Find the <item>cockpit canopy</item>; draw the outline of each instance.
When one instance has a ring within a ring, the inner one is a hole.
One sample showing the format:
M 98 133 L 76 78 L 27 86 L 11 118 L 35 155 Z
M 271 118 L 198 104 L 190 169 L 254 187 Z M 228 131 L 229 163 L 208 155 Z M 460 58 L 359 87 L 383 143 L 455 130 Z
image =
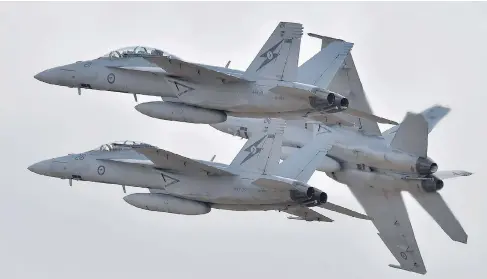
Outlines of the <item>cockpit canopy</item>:
M 125 47 L 111 52 L 103 56 L 104 58 L 117 59 L 132 57 L 151 56 L 162 56 L 179 59 L 178 57 L 167 52 L 154 48 L 142 46 L 135 46 L 131 47 Z
M 127 140 L 125 141 L 118 141 L 106 144 L 104 144 L 99 147 L 94 149 L 93 151 L 101 151 L 108 152 L 113 151 L 128 150 L 134 147 L 135 146 L 140 146 L 156 148 L 155 146 L 140 142 L 139 142 Z

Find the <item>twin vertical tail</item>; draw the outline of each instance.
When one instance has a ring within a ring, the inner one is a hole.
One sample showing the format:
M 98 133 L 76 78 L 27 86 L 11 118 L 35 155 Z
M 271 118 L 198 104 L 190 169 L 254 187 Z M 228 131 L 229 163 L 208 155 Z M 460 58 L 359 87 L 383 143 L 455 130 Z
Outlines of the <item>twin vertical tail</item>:
M 260 79 L 264 79 L 288 81 L 296 81 L 301 40 L 303 32 L 303 24 L 287 22 L 280 22 L 272 34 L 261 49 L 243 75 L 243 78 L 253 81 Z
M 231 163 L 229 168 L 249 171 L 264 174 L 273 173 L 279 164 L 284 130 L 286 125 L 284 120 L 280 119 L 266 119 L 264 127 L 262 131 L 258 133 L 254 133 L 245 144 Z
M 394 134 L 390 146 L 416 156 L 427 158 L 428 138 L 429 133 L 439 121 L 443 117 L 448 113 L 449 109 L 437 106 L 435 106 L 419 114 L 408 113 L 403 122 L 390 134 Z M 467 243 L 468 236 L 458 220 L 453 213 L 443 198 L 437 191 L 443 187 L 443 183 L 442 179 L 471 175 L 472 173 L 464 171 L 439 171 L 428 177 L 440 182 L 442 186 L 434 191 L 410 191 L 410 193 L 452 240 L 463 243 Z
M 371 120 L 366 116 L 372 116 L 373 112 L 365 94 L 362 84 L 351 53 L 344 57 L 344 62 L 338 63 L 341 56 L 336 56 L 336 63 L 330 66 L 330 69 L 326 70 L 319 80 L 315 80 L 314 84 L 319 87 L 335 92 L 339 93 L 348 99 L 350 103 L 349 107 L 349 111 L 354 110 L 364 112 L 364 116 L 345 114 L 339 116 L 348 123 L 355 123 L 364 134 L 377 136 L 382 134 L 376 121 Z M 322 43 L 321 51 L 331 50 L 341 44 L 348 44 L 344 40 L 310 33 L 308 33 L 309 36 L 320 39 Z M 305 62 L 299 69 L 299 77 L 305 79 L 306 72 L 310 72 L 306 68 L 308 67 Z M 332 71 L 332 67 L 339 66 L 338 70 L 335 74 L 331 75 Z

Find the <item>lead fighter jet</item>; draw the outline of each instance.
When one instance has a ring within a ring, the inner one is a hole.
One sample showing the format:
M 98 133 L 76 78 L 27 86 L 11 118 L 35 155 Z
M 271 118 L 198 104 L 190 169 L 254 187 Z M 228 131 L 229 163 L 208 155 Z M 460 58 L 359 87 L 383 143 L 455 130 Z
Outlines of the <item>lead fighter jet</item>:
M 338 70 L 354 44 L 346 42 L 336 42 L 325 52 L 319 53 L 315 58 L 308 61 L 313 71 L 307 71 L 306 78 L 298 79 L 298 62 L 303 27 L 300 23 L 280 22 L 245 72 L 189 62 L 169 53 L 160 50 L 143 47 L 130 48 L 112 52 L 108 55 L 95 59 L 62 66 L 44 71 L 36 75 L 36 79 L 52 84 L 71 87 L 113 91 L 162 97 L 163 101 L 148 102 L 137 105 L 136 109 L 143 114 L 161 119 L 194 123 L 214 124 L 224 122 L 228 115 L 247 117 L 277 117 L 289 119 L 306 117 L 310 118 L 327 116 L 338 121 L 345 115 L 354 115 L 393 125 L 397 123 L 351 107 L 348 100 L 338 92 L 333 92 L 327 89 L 327 84 Z M 358 124 L 345 122 L 349 125 Z
M 249 139 L 230 165 L 221 164 L 190 159 L 147 144 L 127 142 L 109 144 L 87 152 L 55 158 L 39 162 L 27 168 L 35 173 L 62 179 L 79 180 L 122 185 L 135 187 L 148 188 L 151 193 L 136 193 L 123 197 L 126 202 L 141 209 L 187 215 L 197 215 L 209 213 L 212 208 L 239 211 L 254 211 L 277 210 L 294 215 L 293 219 L 312 221 L 332 222 L 334 221 L 311 208 L 319 207 L 357 218 L 370 220 L 367 216 L 328 202 L 328 198 L 326 193 L 307 184 L 316 167 L 316 163 L 306 153 L 295 167 L 300 171 L 288 174 L 279 167 L 280 150 L 284 125 L 283 121 L 275 120 Z

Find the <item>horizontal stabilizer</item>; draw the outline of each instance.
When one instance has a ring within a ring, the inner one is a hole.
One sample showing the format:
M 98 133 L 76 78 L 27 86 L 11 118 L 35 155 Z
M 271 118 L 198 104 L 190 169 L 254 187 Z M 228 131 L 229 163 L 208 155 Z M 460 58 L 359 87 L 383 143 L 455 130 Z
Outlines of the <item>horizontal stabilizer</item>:
M 345 119 L 342 114 L 334 113 L 336 114 L 326 114 L 316 113 L 312 113 L 307 116 L 308 118 L 318 122 L 321 124 L 330 125 L 334 125 L 338 124 L 342 126 L 350 127 L 354 127 L 355 123 L 350 122 Z
M 300 220 L 307 221 L 312 221 L 329 222 L 333 222 L 333 220 L 307 207 L 303 206 L 298 206 L 294 207 L 291 207 L 282 211 L 293 215 L 298 217 L 288 217 L 288 219 Z
M 427 158 L 428 140 L 428 124 L 422 114 L 407 113 L 406 117 L 400 125 L 395 135 L 390 144 L 391 148 L 400 150 L 407 153 L 420 157 Z
M 399 124 L 395 121 L 391 120 L 381 117 L 375 115 L 371 113 L 368 113 L 355 109 L 349 107 L 344 111 L 342 112 L 344 113 L 361 118 L 367 119 L 377 123 L 394 125 L 398 125 Z
M 418 202 L 429 214 L 452 240 L 463 243 L 467 243 L 468 236 L 461 225 L 448 206 L 440 194 L 436 192 L 428 193 L 410 192 L 411 194 Z
M 467 171 L 457 170 L 454 170 L 450 171 L 438 171 L 433 175 L 439 179 L 443 180 L 458 177 L 465 176 L 469 176 L 473 174 L 473 173 Z
M 324 203 L 326 204 L 320 204 L 319 207 L 342 214 L 352 217 L 360 219 L 368 220 L 372 220 L 372 218 L 368 216 L 346 208 L 329 202 Z

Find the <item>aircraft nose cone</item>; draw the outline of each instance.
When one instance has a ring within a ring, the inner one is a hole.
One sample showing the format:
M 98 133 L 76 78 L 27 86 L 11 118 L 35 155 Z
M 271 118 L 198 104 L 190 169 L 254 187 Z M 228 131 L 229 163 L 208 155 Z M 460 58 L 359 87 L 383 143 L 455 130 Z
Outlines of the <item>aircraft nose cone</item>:
M 47 175 L 50 172 L 51 164 L 47 159 L 46 161 L 42 161 L 34 164 L 28 167 L 28 170 L 37 174 L 43 175 Z
M 41 72 L 35 75 L 34 78 L 42 82 L 55 85 L 60 85 L 64 83 L 63 81 L 66 79 L 66 74 L 58 67 L 56 68 L 48 69 Z
M 40 72 L 34 76 L 34 78 L 42 82 L 49 83 L 47 84 L 51 84 L 55 83 L 55 80 L 56 76 L 53 70 L 51 69 Z

